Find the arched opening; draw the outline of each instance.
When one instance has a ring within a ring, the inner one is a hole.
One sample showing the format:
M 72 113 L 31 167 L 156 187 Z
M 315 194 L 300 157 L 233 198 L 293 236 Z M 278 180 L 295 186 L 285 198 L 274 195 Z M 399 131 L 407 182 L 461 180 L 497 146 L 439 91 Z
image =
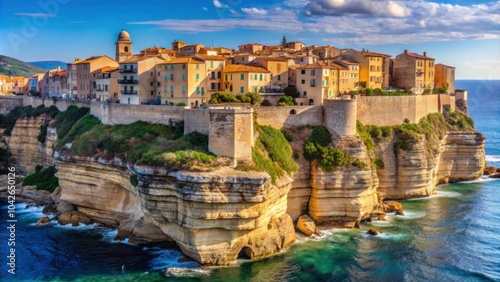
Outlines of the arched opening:
M 290 114 L 296 114 L 296 110 L 294 109 L 293 108 L 290 112 Z
M 129 52 L 128 46 L 125 46 L 124 48 L 124 52 Z
M 237 260 L 238 259 L 252 259 L 252 252 L 251 248 L 247 247 L 243 247 L 241 251 L 238 254 Z
M 314 105 L 314 100 L 313 99 L 309 99 L 309 105 Z

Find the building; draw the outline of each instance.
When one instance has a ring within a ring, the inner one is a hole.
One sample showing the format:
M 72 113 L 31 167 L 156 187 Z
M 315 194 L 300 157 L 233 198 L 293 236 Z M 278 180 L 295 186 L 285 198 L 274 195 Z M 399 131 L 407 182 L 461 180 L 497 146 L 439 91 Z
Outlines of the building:
M 313 64 L 319 61 L 319 57 L 317 55 L 306 53 L 308 52 L 301 52 L 299 53 L 293 54 L 289 56 L 289 65 L 308 65 Z
M 179 49 L 178 54 L 180 56 L 194 56 L 199 53 L 202 48 L 204 48 L 205 47 L 201 44 L 189 44 L 191 45 L 186 45 Z
M 96 76 L 94 75 L 96 71 L 104 67 L 118 67 L 118 62 L 105 55 L 101 56 L 95 56 L 82 60 L 76 59 L 74 63 L 69 63 L 67 67 L 68 75 L 68 82 L 70 91 L 73 96 L 82 99 L 86 99 L 95 98 L 95 82 Z
M 455 93 L 455 67 L 449 66 L 442 64 L 436 64 L 435 67 L 435 74 L 434 87 L 439 88 L 437 87 L 442 87 L 446 86 L 448 87 L 447 92 L 449 94 Z
M 37 92 L 42 93 L 43 91 L 43 78 L 45 74 L 46 73 L 37 73 L 28 79 L 28 92 Z
M 29 93 L 29 79 L 25 77 L 21 76 L 14 76 L 13 78 L 12 76 L 13 84 L 13 91 L 17 94 L 23 94 L 25 95 Z
M 299 66 L 295 67 L 297 71 L 296 75 L 297 77 L 296 86 L 300 94 L 296 101 L 299 105 L 321 105 L 324 99 L 337 97 L 338 93 L 339 67 L 330 63 L 322 62 L 318 62 L 313 64 Z
M 422 55 L 409 52 L 405 49 L 404 53 L 397 55 L 393 61 L 393 72 L 392 74 L 394 86 L 400 88 L 411 89 L 416 94 L 422 94 L 424 89 L 430 89 L 434 88 L 435 72 L 434 59 L 427 56 L 426 51 Z
M 242 53 L 238 54 L 235 54 L 234 56 L 227 58 L 226 63 L 226 65 L 233 64 L 247 64 L 256 59 L 258 57 L 254 54 L 250 53 Z
M 115 59 L 117 62 L 121 62 L 128 59 L 132 56 L 132 44 L 130 36 L 126 31 L 122 29 L 118 36 L 116 43 L 115 42 L 116 48 Z
M 248 65 L 235 64 L 225 66 L 223 70 L 223 90 L 230 93 L 235 94 L 244 94 L 250 92 L 261 93 L 265 92 L 265 89 L 270 87 L 272 73 L 268 70 L 261 67 L 252 66 Z
M 300 42 L 285 42 L 287 43 L 283 43 L 282 46 L 283 49 L 302 50 L 306 45 L 304 43 Z
M 288 86 L 288 60 L 279 58 L 271 57 L 266 57 L 262 56 L 254 59 L 250 64 L 261 67 L 270 71 L 272 75 L 271 80 L 269 86 L 265 90 L 266 93 L 281 93 L 284 88 Z
M 339 72 L 339 82 L 338 89 L 339 93 L 343 94 L 347 94 L 351 91 L 355 91 L 359 90 L 360 86 L 359 79 L 360 63 L 353 58 L 349 56 L 342 55 L 335 58 L 332 62 L 338 66 Z
M 114 102 L 119 99 L 119 90 L 118 83 L 119 73 L 118 68 L 114 67 L 105 67 L 100 69 L 96 70 L 95 74 L 96 78 L 95 88 L 96 98 L 99 101 L 103 101 L 107 100 L 110 102 Z
M 206 76 L 202 80 L 199 86 L 201 90 L 206 89 L 207 91 L 207 97 L 200 102 L 205 104 L 210 99 L 212 94 L 222 90 L 222 72 L 225 65 L 225 58 L 221 56 L 198 55 L 194 58 L 201 60 L 205 62 L 205 70 Z M 196 106 L 196 99 L 195 101 L 194 101 Z M 188 104 L 191 105 L 191 103 Z
M 176 40 L 172 42 L 172 50 L 177 51 L 175 52 L 179 53 L 181 48 L 187 45 L 188 44 L 180 40 Z
M 159 57 L 166 60 L 169 60 L 176 57 L 177 53 L 176 51 L 160 47 L 153 46 L 153 47 L 148 48 L 140 51 L 139 57 Z
M 155 103 L 158 99 L 157 95 L 155 95 L 158 85 L 156 85 L 156 76 L 160 75 L 156 70 L 156 65 L 166 61 L 157 57 L 141 57 L 135 56 L 130 59 L 119 63 L 119 77 L 118 81 L 119 87 L 119 98 L 121 103 L 132 104 L 150 104 Z
M 312 54 L 316 55 L 321 60 L 330 59 L 340 55 L 340 49 L 337 48 L 329 45 L 325 46 L 312 46 L 307 48 L 312 51 Z
M 359 69 L 359 77 L 360 87 L 365 88 L 369 88 L 374 89 L 379 88 L 383 88 L 384 80 L 385 76 L 388 76 L 388 72 L 385 71 L 388 70 L 388 66 L 385 66 L 386 58 L 390 57 L 390 55 L 383 54 L 379 53 L 366 51 L 364 50 L 360 51 L 352 49 L 349 49 L 341 53 L 346 56 L 352 57 L 354 61 L 360 62 Z
M 12 94 L 12 93 L 14 90 L 14 82 L 10 77 L 3 75 L 0 74 L 0 93 L 5 94 Z
M 254 43 L 247 43 L 249 44 L 245 44 L 238 46 L 238 49 L 240 53 L 245 53 L 254 54 L 258 51 L 263 50 L 263 46 L 262 44 Z
M 62 97 L 63 95 L 68 93 L 68 78 L 66 70 L 61 70 L 60 67 L 57 67 L 54 72 L 53 70 L 47 72 L 44 77 L 44 97 Z

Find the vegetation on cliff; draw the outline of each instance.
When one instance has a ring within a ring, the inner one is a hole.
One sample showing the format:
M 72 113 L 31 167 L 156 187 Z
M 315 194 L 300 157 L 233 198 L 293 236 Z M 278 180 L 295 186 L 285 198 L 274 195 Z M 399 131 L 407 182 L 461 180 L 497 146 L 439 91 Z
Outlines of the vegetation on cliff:
M 45 70 L 35 65 L 21 61 L 17 59 L 8 56 L 0 55 L 0 74 L 11 76 L 20 76 L 29 77 L 36 73 L 45 73 Z
M 239 164 L 236 169 L 249 171 L 247 170 L 265 171 L 270 175 L 273 183 L 275 183 L 278 177 L 282 176 L 286 173 L 290 174 L 298 170 L 298 165 L 294 160 L 292 156 L 293 152 L 287 140 L 287 138 L 283 132 L 270 126 L 264 126 L 255 124 L 255 128 L 259 135 L 252 150 L 252 157 L 253 163 L 250 165 Z
M 331 171 L 335 169 L 335 167 L 347 165 L 353 165 L 361 168 L 365 168 L 366 164 L 357 159 L 355 159 L 347 153 L 341 149 L 337 148 L 331 146 L 332 140 L 332 136 L 325 126 L 315 126 L 310 136 L 304 144 L 304 155 L 306 159 L 310 161 L 317 160 L 320 167 L 327 171 Z
M 48 114 L 52 118 L 59 114 L 59 110 L 54 106 L 46 107 L 43 105 L 41 105 L 35 108 L 31 106 L 21 107 L 17 107 L 10 111 L 6 116 L 0 115 L 0 128 L 5 128 L 4 135 L 10 136 L 11 133 L 18 119 L 26 118 L 30 118 L 37 117 L 43 114 Z
M 397 126 L 385 126 L 381 127 L 370 125 L 364 125 L 358 121 L 357 124 L 357 132 L 369 151 L 375 149 L 375 143 L 385 139 L 390 139 L 395 137 L 395 149 L 408 150 L 412 144 L 419 143 L 424 137 L 427 142 L 427 146 L 429 150 L 434 150 L 434 148 L 443 137 L 447 131 L 475 131 L 473 120 L 468 116 L 458 111 L 449 112 L 445 115 L 438 113 L 432 113 L 421 119 L 418 124 L 405 123 Z
M 50 192 L 54 192 L 55 188 L 59 186 L 58 179 L 55 175 L 57 171 L 54 165 L 46 168 L 42 168 L 41 166 L 37 166 L 35 172 L 29 175 L 23 180 L 22 185 L 24 186 L 31 185 L 35 185 L 37 190 L 46 190 Z

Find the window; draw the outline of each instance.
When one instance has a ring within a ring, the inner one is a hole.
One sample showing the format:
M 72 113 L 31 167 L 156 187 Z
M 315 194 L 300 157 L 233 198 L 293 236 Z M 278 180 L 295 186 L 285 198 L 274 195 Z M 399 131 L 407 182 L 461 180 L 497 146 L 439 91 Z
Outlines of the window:
M 310 71 L 310 75 L 313 76 L 316 74 L 316 73 L 314 69 Z
M 211 80 L 212 79 L 215 79 L 215 72 L 212 71 L 210 75 Z M 227 80 L 227 76 L 226 74 L 226 78 Z
M 163 88 L 164 92 L 167 92 L 167 87 L 166 84 Z
M 303 95 L 306 96 L 307 96 L 307 91 L 303 91 Z
M 151 90 L 150 93 L 150 95 L 154 95 L 153 90 Z
M 211 83 L 211 90 L 215 90 L 215 83 Z
M 164 74 L 164 80 L 168 80 L 168 74 Z
M 244 93 L 244 87 L 242 87 L 244 86 L 240 87 L 240 93 Z
M 196 87 L 196 93 L 198 93 L 199 95 L 200 91 L 200 87 Z
M 200 74 L 197 73 L 196 76 L 196 80 L 199 80 L 200 78 Z
M 186 74 L 182 74 L 182 80 L 186 80 Z
M 174 91 L 174 87 L 172 84 L 170 87 L 170 92 L 173 93 Z
M 305 74 L 307 72 L 304 70 L 305 69 L 301 70 L 301 74 Z
M 182 93 L 185 93 L 186 91 L 186 89 L 184 85 L 182 85 L 181 89 Z
M 157 75 L 158 76 L 160 76 L 160 72 L 158 70 Z
M 217 90 L 220 90 L 221 89 L 220 85 L 222 84 L 218 83 L 217 86 Z
M 328 81 L 326 80 L 322 80 L 322 85 L 324 86 L 328 86 Z
M 261 73 L 260 75 L 260 81 L 264 80 L 263 79 L 263 75 Z
M 151 71 L 150 74 L 150 76 L 153 76 L 153 71 Z
M 168 65 L 164 65 L 164 69 L 167 70 L 168 69 Z
M 231 84 L 230 86 L 230 92 L 234 91 L 233 90 L 233 86 Z
M 242 62 L 246 61 L 244 59 L 246 58 L 242 57 L 241 60 Z
M 277 80 L 280 81 L 281 79 L 281 75 L 276 76 L 278 77 Z
M 199 69 L 199 64 L 196 64 L 196 69 Z
M 182 67 L 182 69 L 185 69 L 186 68 L 186 64 L 183 64 Z
M 221 72 L 219 72 L 221 71 L 217 72 L 217 78 L 220 79 L 221 77 Z
M 305 84 L 305 80 L 301 80 L 301 84 Z
M 153 86 L 153 82 L 150 82 L 150 86 Z
M 174 65 L 172 63 L 170 66 L 171 69 L 174 69 Z
M 326 69 L 323 70 L 323 75 L 327 76 L 328 74 L 328 70 Z
M 170 74 L 170 80 L 172 80 L 173 82 L 174 78 L 174 74 L 172 74 L 174 73 Z
M 105 85 L 104 88 L 107 93 L 108 90 L 108 85 Z
M 214 61 L 211 61 L 210 67 L 213 68 L 214 66 Z
M 157 86 L 160 87 L 161 85 L 161 83 L 159 82 L 157 82 Z
M 201 89 L 201 95 L 204 96 L 205 94 L 205 90 L 203 86 Z
M 240 74 L 240 80 L 244 80 L 244 74 Z
M 229 75 L 225 74 L 225 80 L 228 80 L 228 76 Z

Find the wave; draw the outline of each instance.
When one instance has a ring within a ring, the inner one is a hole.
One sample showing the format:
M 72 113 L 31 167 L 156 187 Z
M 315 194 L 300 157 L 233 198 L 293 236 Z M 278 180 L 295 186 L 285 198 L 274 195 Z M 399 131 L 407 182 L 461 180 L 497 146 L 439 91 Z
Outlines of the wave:
M 436 191 L 437 194 L 426 197 L 417 198 L 407 199 L 403 201 L 416 201 L 432 199 L 437 198 L 455 198 L 463 196 L 461 193 L 452 191 Z M 464 183 L 466 182 L 462 182 L 460 183 Z
M 383 239 L 394 240 L 401 240 L 408 236 L 409 236 L 409 234 L 395 233 L 391 233 L 382 231 L 382 232 L 375 236 L 369 234 L 365 232 L 362 233 L 362 237 L 365 238 Z
M 157 256 L 150 260 L 149 264 L 152 270 L 163 270 L 168 268 L 191 269 L 199 269 L 199 265 L 197 262 L 193 261 L 179 262 L 178 260 L 184 256 L 180 250 L 172 249 L 152 249 L 151 251 L 152 255 Z
M 408 220 L 420 218 L 424 217 L 426 214 L 426 212 L 422 211 L 410 211 L 404 210 L 404 206 L 403 208 L 404 212 L 404 215 L 394 215 L 395 218 Z
M 458 184 L 465 183 L 463 184 L 479 183 L 490 182 L 494 181 L 498 181 L 500 179 L 496 178 L 490 178 L 487 176 L 482 176 L 481 178 L 474 180 L 467 181 L 463 181 L 458 183 L 454 183 L 454 184 Z
M 488 163 L 493 162 L 500 162 L 500 155 L 486 155 L 486 160 Z

